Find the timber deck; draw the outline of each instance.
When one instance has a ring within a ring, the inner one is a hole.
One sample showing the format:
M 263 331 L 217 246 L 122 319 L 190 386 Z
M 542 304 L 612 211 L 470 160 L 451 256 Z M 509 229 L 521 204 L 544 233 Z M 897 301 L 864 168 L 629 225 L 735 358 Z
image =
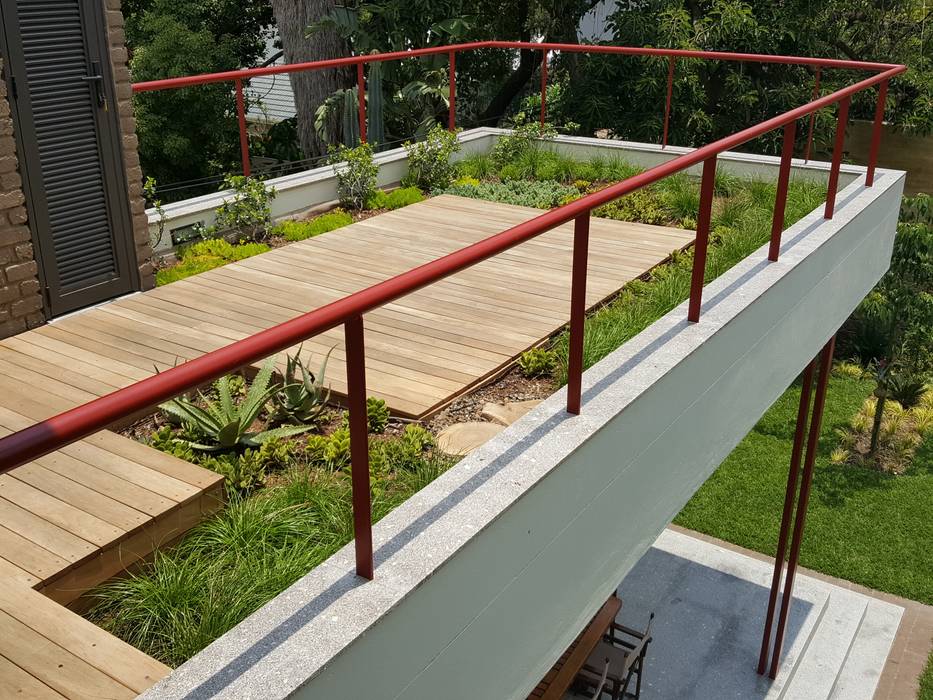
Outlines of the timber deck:
M 12 432 L 425 263 L 538 215 L 539 210 L 449 196 L 441 196 L 144 293 L 136 294 L 53 321 L 46 326 L 0 341 L 0 436 Z M 167 673 L 170 669 L 62 607 L 184 533 L 222 503 L 222 477 L 111 432 L 105 431 L 0 476 L 0 698 L 132 698 Z M 519 354 L 550 336 L 565 324 L 569 314 L 572 229 L 568 224 L 365 316 L 368 393 L 385 399 L 394 414 L 422 418 L 510 365 Z M 692 231 L 595 219 L 591 221 L 587 303 L 595 306 L 693 240 Z M 303 344 L 318 360 L 333 347 L 326 380 L 337 395 L 346 390 L 343 329 L 335 329 Z
M 76 405 L 265 329 L 473 243 L 540 214 L 541 210 L 443 195 L 143 293 L 126 297 L 58 320 L 0 343 L 0 373 L 28 380 Z M 421 418 L 510 365 L 518 355 L 559 330 L 569 319 L 572 226 L 568 224 L 364 316 L 368 394 L 385 399 L 394 415 Z M 587 304 L 595 306 L 690 242 L 695 235 L 693 231 L 593 218 L 590 232 Z M 336 328 L 304 343 L 305 355 L 313 352 L 312 367 L 332 348 L 326 380 L 338 397 L 347 391 L 343 328 Z

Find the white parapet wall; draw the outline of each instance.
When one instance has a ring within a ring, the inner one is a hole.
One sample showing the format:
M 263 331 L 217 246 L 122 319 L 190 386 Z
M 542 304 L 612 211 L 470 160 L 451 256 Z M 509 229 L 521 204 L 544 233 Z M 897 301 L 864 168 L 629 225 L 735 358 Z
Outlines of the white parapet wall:
M 779 262 L 767 262 L 765 246 L 706 286 L 700 323 L 688 324 L 684 303 L 585 373 L 582 414 L 574 417 L 564 412 L 565 392 L 561 390 L 388 515 L 373 528 L 377 570 L 371 583 L 355 577 L 352 547 L 346 547 L 147 692 L 144 698 L 253 698 L 473 700 L 523 699 L 681 508 L 832 335 L 888 268 L 904 179 L 902 172 L 879 171 L 874 187 L 866 189 L 860 176 L 840 192 L 834 220 L 824 220 L 820 208 L 785 231 Z M 779 519 L 781 503 L 774 502 L 774 518 Z
M 292 217 L 313 209 L 336 203 L 337 189 L 333 166 L 324 166 L 267 180 L 268 185 L 275 188 L 277 195 L 270 204 L 274 220 Z M 688 148 L 669 146 L 662 149 L 659 145 L 583 137 L 559 136 L 546 147 L 582 160 L 617 157 L 643 168 L 650 168 L 692 150 Z M 234 193 L 228 189 L 218 192 L 164 205 L 163 236 L 155 251 L 161 255 L 172 249 L 172 232 L 187 229 L 196 225 L 209 226 L 215 222 L 215 210 Z M 719 170 L 741 176 L 772 180 L 777 177 L 778 162 L 773 157 L 727 152 L 718 157 Z M 407 172 L 407 153 L 403 147 L 377 153 L 374 159 L 379 168 L 376 184 L 382 188 L 397 185 Z M 497 128 L 476 128 L 459 133 L 462 150 L 455 154 L 452 160 L 459 161 L 473 154 L 489 152 L 499 138 L 511 131 Z M 794 178 L 826 182 L 829 165 L 823 162 L 794 160 Z M 862 172 L 860 167 L 844 165 L 841 169 L 840 186 L 846 186 Z M 159 237 L 160 215 L 155 209 L 148 209 L 147 213 L 152 241 Z M 698 175 L 702 166 L 696 166 L 687 172 Z

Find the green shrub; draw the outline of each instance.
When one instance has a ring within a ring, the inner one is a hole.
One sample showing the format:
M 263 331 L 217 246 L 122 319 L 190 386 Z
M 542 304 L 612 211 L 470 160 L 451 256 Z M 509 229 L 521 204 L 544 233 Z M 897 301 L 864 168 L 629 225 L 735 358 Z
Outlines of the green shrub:
M 350 214 L 338 208 L 328 213 L 323 214 L 309 220 L 287 220 L 279 223 L 273 230 L 274 234 L 282 236 L 288 241 L 293 242 L 307 239 L 351 224 L 353 220 Z
M 452 184 L 455 186 L 470 186 L 474 187 L 479 186 L 480 180 L 476 178 L 469 176 L 461 176 L 456 179 Z
M 518 361 L 518 365 L 524 376 L 528 378 L 540 377 L 552 373 L 556 364 L 556 355 L 553 351 L 542 348 L 533 348 L 523 352 Z
M 563 199 L 571 195 L 576 196 L 580 193 L 574 188 L 554 181 L 517 180 L 506 182 L 482 182 L 477 185 L 454 185 L 446 189 L 444 193 L 517 205 L 539 208 L 551 208 L 560 204 Z
M 376 191 L 376 179 L 378 172 L 378 167 L 374 162 L 372 146 L 368 143 L 363 143 L 353 148 L 342 145 L 330 150 L 328 162 L 333 165 L 337 183 L 338 197 L 342 206 L 349 209 L 362 210 L 371 199 Z
M 466 157 L 457 164 L 456 168 L 461 177 L 467 177 L 482 180 L 490 178 L 496 174 L 497 168 L 490 155 L 485 153 L 477 153 Z
M 420 189 L 412 186 L 395 189 L 389 193 L 378 189 L 368 204 L 366 208 L 373 209 L 381 209 L 394 210 L 425 200 L 424 195 Z
M 450 160 L 453 154 L 462 150 L 456 131 L 451 131 L 437 123 L 428 133 L 424 141 L 414 143 L 406 142 L 405 147 L 408 157 L 408 173 L 402 181 L 403 186 L 414 186 L 427 191 L 444 188 L 449 186 L 456 172 L 456 167 Z
M 557 133 L 552 124 L 545 123 L 543 126 L 533 122 L 521 125 L 515 125 L 510 133 L 499 137 L 490 153 L 491 159 L 494 165 L 499 168 L 515 162 L 527 152 L 538 149 L 542 143 L 554 139 Z
M 221 189 L 233 189 L 233 197 L 225 200 L 216 211 L 215 231 L 237 231 L 248 240 L 259 241 L 267 236 L 271 219 L 270 201 L 277 195 L 274 187 L 267 187 L 261 178 L 236 175 L 227 175 Z
M 367 398 L 367 419 L 369 432 L 379 434 L 384 432 L 389 420 L 390 414 L 387 404 L 384 400 L 374 397 Z

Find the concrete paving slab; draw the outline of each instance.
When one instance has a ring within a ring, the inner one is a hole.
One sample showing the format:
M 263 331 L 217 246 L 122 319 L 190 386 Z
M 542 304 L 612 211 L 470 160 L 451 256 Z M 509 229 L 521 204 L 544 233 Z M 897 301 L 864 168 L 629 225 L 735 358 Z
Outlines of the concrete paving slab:
M 678 698 L 733 698 L 770 700 L 780 698 L 871 698 L 895 635 L 904 608 L 798 573 L 788 622 L 781 669 L 775 681 L 757 675 L 756 668 L 772 572 L 771 564 L 672 530 L 665 530 L 618 588 L 623 605 L 618 619 L 623 625 L 643 629 L 652 610 L 655 614 L 642 691 L 644 700 Z

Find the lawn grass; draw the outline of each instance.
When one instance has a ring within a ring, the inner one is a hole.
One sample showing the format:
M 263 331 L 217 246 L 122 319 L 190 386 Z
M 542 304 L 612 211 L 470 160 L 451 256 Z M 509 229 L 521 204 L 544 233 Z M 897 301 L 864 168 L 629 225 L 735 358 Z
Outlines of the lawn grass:
M 930 516 L 930 505 L 933 501 L 933 436 L 928 435 L 909 470 L 903 476 L 891 476 L 867 468 L 831 464 L 828 456 L 839 440 L 834 430 L 843 427 L 874 389 L 871 380 L 834 376 L 830 381 L 800 561 L 803 566 L 876 589 L 933 605 L 933 520 Z M 678 524 L 772 556 L 775 552 L 800 390 L 796 385 L 786 391 L 690 501 L 674 522 Z
M 919 680 L 919 685 L 918 700 L 933 700 L 933 652 L 931 652 L 924 670 Z

